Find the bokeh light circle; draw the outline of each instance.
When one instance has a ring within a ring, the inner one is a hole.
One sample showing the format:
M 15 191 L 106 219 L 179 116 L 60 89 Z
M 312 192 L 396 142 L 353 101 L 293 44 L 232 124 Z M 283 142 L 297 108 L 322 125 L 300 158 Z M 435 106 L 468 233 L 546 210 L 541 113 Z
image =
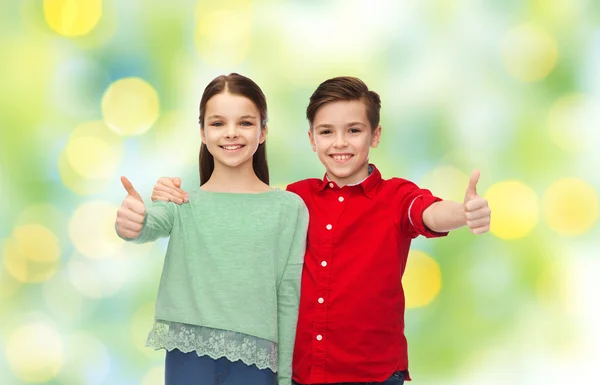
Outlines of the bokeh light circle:
M 130 136 L 141 135 L 147 132 L 158 119 L 160 110 L 158 94 L 154 88 L 143 79 L 135 77 L 121 79 L 111 84 L 103 96 L 102 101 L 102 111 L 105 123 L 115 132 L 124 136 Z
M 582 234 L 589 230 L 595 223 L 598 217 L 598 196 L 593 187 L 583 180 L 575 178 L 568 178 L 559 180 L 550 185 L 542 197 L 542 206 L 544 218 L 550 227 L 559 234 L 567 236 L 573 236 Z
M 110 370 L 110 359 L 107 348 L 97 338 L 90 334 L 86 333 L 77 333 L 66 338 L 64 343 L 65 349 L 65 358 L 63 367 L 57 377 L 58 382 L 65 385 L 77 384 L 96 385 L 103 384 Z
M 59 335 L 53 328 L 41 323 L 34 323 L 23 326 L 12 333 L 9 338 L 6 344 L 6 355 L 9 366 L 18 378 L 26 382 L 41 383 L 49 381 L 55 378 L 63 364 L 63 344 Z
M 88 34 L 98 23 L 102 15 L 102 0 L 44 0 L 43 4 L 44 16 L 50 28 L 61 35 L 69 37 L 82 36 Z
M 56 271 L 60 263 L 61 250 L 58 237 L 51 230 L 44 226 L 37 224 L 27 224 L 15 227 L 11 236 L 4 242 L 3 249 L 4 264 L 8 272 L 16 279 L 21 282 L 28 283 L 37 283 L 42 282 L 50 278 Z
M 107 202 L 99 201 L 90 201 L 78 207 L 72 217 L 69 224 L 69 232 L 70 238 L 78 251 L 83 255 L 90 258 L 109 258 L 115 255 L 123 245 L 123 241 L 117 236 L 114 226 L 116 218 L 118 207 Z
M 121 258 L 113 258 L 105 260 L 91 259 L 76 254 L 70 258 L 67 266 L 68 276 L 71 283 L 76 290 L 86 297 L 98 299 L 110 297 L 118 292 L 127 283 L 127 279 L 131 277 L 131 272 L 126 260 Z
M 426 306 L 435 299 L 441 288 L 441 272 L 438 263 L 431 257 L 422 251 L 416 250 L 410 250 L 406 268 L 403 276 L 402 281 L 406 299 L 406 308 L 414 308 Z
M 215 10 L 207 10 L 204 2 L 199 2 L 196 13 L 197 17 L 195 36 L 196 49 L 204 61 L 216 67 L 231 67 L 241 64 L 249 54 L 251 46 L 253 15 L 251 1 L 247 0 L 228 1 L 227 5 Z M 224 25 L 232 25 L 236 28 L 223 28 Z
M 106 188 L 113 179 L 117 168 L 120 164 L 124 155 L 123 139 L 115 133 L 102 121 L 90 121 L 78 125 L 71 134 L 65 148 L 58 157 L 58 169 L 62 182 L 72 191 L 80 195 L 87 195 L 97 193 Z
M 504 64 L 509 74 L 521 81 L 526 82 L 532 82 L 540 80 L 544 78 L 552 71 L 556 64 L 558 55 L 558 50 L 555 40 L 544 30 L 534 25 L 527 24 L 513 28 L 507 34 L 504 40 L 502 48 L 502 56 Z
M 561 149 L 575 153 L 592 149 L 595 149 L 594 143 L 600 143 L 600 132 L 598 124 L 600 120 L 600 103 L 594 101 L 581 94 L 569 94 L 558 99 L 549 111 L 547 122 L 550 137 Z
M 537 224 L 539 219 L 539 207 L 538 198 L 535 192 L 529 187 L 518 181 L 508 180 L 492 185 L 484 195 L 487 200 L 492 211 L 492 218 L 490 230 L 494 235 L 502 239 L 517 239 L 527 236 Z

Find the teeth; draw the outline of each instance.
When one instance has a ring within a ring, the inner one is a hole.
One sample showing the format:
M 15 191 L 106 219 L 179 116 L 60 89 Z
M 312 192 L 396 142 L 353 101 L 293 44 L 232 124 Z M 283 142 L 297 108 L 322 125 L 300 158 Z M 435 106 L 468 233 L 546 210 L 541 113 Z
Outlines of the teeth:
M 242 147 L 241 145 L 235 145 L 231 146 L 222 146 L 224 149 L 229 150 L 233 150 L 238 149 Z
M 341 161 L 349 159 L 352 156 L 350 155 L 333 155 L 332 157 L 336 160 Z

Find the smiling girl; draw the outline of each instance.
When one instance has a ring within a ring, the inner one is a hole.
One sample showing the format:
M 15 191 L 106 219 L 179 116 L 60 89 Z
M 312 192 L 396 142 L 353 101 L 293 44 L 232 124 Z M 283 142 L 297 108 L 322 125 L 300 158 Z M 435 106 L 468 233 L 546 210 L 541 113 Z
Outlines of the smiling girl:
M 264 94 L 252 80 L 237 74 L 216 77 L 205 89 L 200 104 L 200 131 L 202 142 L 200 153 L 200 187 L 190 192 L 185 205 L 159 201 L 146 208 L 140 196 L 125 176 L 122 181 L 128 193 L 117 214 L 116 231 L 123 239 L 137 243 L 151 242 L 161 237 L 170 237 L 159 288 L 154 325 L 148 337 L 147 346 L 166 350 L 165 385 L 244 384 L 291 384 L 291 362 L 298 311 L 300 284 L 308 222 L 308 211 L 301 198 L 292 193 L 270 188 L 265 145 L 267 130 L 267 106 Z

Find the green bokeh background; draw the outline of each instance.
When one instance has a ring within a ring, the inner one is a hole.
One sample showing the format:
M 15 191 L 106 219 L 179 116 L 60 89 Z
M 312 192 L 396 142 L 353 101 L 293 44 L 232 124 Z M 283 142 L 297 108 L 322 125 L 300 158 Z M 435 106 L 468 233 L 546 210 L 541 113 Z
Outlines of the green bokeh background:
M 127 245 L 114 240 L 111 223 L 125 194 L 118 177 L 125 174 L 148 201 L 153 184 L 159 176 L 182 176 L 184 189 L 198 186 L 197 152 L 200 144 L 196 109 L 204 87 L 214 76 L 235 71 L 251 77 L 263 88 L 269 103 L 268 153 L 272 184 L 279 187 L 303 178 L 323 176 L 324 170 L 308 143 L 304 113 L 310 95 L 322 80 L 339 75 L 358 76 L 382 96 L 382 145 L 370 155 L 386 177 L 405 177 L 445 198 L 460 200 L 471 169 L 481 169 L 480 194 L 514 180 L 533 194 L 533 203 L 511 188 L 490 196 L 490 204 L 501 224 L 489 234 L 476 237 L 463 228 L 440 240 L 417 239 L 412 246 L 433 258 L 441 273 L 441 289 L 426 305 L 406 310 L 412 376 L 415 384 L 591 384 L 600 356 L 599 312 L 596 298 L 599 291 L 598 193 L 600 185 L 600 2 L 594 0 L 506 1 L 478 0 L 353 0 L 349 1 L 247 0 L 99 1 L 103 14 L 89 32 L 79 36 L 65 36 L 63 32 L 86 13 L 91 2 L 77 0 L 0 2 L 0 162 L 0 384 L 9 385 L 33 382 L 48 384 L 162 384 L 163 353 L 142 347 L 150 327 L 166 241 L 144 246 Z M 157 92 L 160 107 L 158 120 L 142 135 L 120 135 L 107 127 L 97 135 L 109 149 L 94 167 L 110 173 L 92 178 L 77 174 L 65 159 L 65 150 L 77 126 L 103 120 L 102 98 L 113 82 L 132 77 L 141 78 Z M 45 8 L 59 10 L 62 28 L 53 28 Z M 518 232 L 527 220 L 533 222 L 530 231 Z M 32 234 L 47 234 L 40 243 Z

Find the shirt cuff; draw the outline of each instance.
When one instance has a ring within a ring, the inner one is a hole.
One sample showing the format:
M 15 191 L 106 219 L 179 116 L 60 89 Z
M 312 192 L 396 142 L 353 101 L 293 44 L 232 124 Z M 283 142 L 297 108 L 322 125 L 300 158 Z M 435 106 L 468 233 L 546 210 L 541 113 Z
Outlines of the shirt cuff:
M 428 194 L 422 194 L 413 199 L 409 206 L 408 213 L 408 219 L 414 231 L 413 236 L 415 237 L 419 235 L 425 236 L 427 238 L 434 238 L 447 236 L 449 232 L 436 232 L 429 229 L 423 221 L 423 212 L 431 205 L 436 202 L 442 201 L 442 199 Z

